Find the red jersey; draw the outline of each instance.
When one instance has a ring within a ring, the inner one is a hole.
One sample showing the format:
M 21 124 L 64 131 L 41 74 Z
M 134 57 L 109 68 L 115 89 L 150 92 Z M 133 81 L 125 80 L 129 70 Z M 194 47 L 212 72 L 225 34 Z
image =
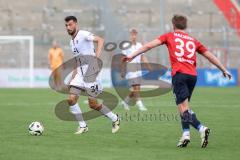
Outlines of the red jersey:
M 196 76 L 197 75 L 196 66 L 196 52 L 200 53 L 201 54 L 207 51 L 206 47 L 205 47 L 199 42 L 195 39 L 187 34 L 188 33 L 178 32 L 171 32 L 161 36 L 158 38 L 161 42 L 161 44 L 166 44 L 169 52 L 169 55 L 171 64 L 172 72 L 172 76 L 173 76 L 178 72 L 192 75 Z

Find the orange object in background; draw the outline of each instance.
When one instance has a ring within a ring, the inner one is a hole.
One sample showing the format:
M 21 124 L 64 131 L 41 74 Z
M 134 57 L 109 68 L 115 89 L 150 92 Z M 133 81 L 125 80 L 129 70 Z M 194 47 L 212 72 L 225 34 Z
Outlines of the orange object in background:
M 56 41 L 53 41 L 52 46 L 52 48 L 50 48 L 48 56 L 49 61 L 51 70 L 55 72 L 53 72 L 54 76 L 54 80 L 55 86 L 56 88 L 61 87 L 61 70 L 57 69 L 63 62 L 64 54 L 62 50 L 58 45 Z
M 60 66 L 63 62 L 63 58 L 64 56 L 63 52 L 61 48 L 59 48 L 55 47 L 57 48 L 52 48 L 49 50 L 49 54 L 48 56 L 50 64 L 51 69 L 53 70 Z

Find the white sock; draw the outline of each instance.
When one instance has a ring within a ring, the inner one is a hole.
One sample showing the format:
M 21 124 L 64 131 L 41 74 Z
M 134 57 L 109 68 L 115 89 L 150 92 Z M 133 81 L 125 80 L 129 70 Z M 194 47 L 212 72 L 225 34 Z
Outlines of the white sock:
M 101 110 L 99 110 L 102 114 L 106 116 L 110 119 L 112 120 L 112 122 L 118 121 L 117 120 L 118 118 L 116 114 L 113 113 L 110 109 L 103 105 L 102 106 Z
M 188 130 L 184 131 L 183 132 L 183 136 L 190 136 L 190 131 Z
M 128 104 L 131 98 L 128 96 L 124 99 L 124 101 L 127 105 Z
M 136 105 L 139 107 L 144 107 L 144 106 L 141 100 L 137 100 Z
M 83 118 L 81 109 L 80 108 L 78 104 L 79 103 L 74 104 L 76 105 L 70 106 L 70 112 L 75 115 L 76 118 L 78 122 L 80 127 L 86 127 L 87 125 Z
M 201 125 L 198 130 L 201 134 L 202 131 L 203 133 L 206 127 L 202 125 Z

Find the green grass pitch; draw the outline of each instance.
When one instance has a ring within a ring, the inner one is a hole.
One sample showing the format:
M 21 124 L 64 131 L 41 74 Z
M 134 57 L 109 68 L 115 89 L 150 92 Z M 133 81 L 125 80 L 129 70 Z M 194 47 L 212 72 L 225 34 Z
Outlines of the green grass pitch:
M 89 133 L 82 135 L 75 135 L 73 134 L 77 126 L 77 122 L 68 122 L 59 120 L 55 115 L 54 110 L 55 104 L 61 100 L 65 99 L 67 95 L 62 95 L 51 90 L 47 89 L 0 89 L 0 160 L 94 160 L 157 160 L 161 159 L 168 160 L 182 160 L 186 159 L 193 160 L 224 160 L 228 159 L 235 160 L 239 159 L 240 155 L 239 149 L 240 145 L 240 88 L 196 88 L 191 103 L 192 108 L 197 114 L 198 118 L 212 129 L 209 146 L 205 149 L 200 149 L 200 140 L 199 133 L 191 128 L 191 142 L 188 148 L 182 149 L 175 147 L 181 133 L 179 118 L 175 119 L 171 117 L 178 114 L 171 92 L 162 96 L 144 99 L 144 104 L 148 107 L 149 111 L 139 115 L 143 117 L 139 119 L 133 116 L 138 114 L 138 110 L 133 106 L 128 114 L 132 119 L 127 118 L 124 111 L 121 107 L 117 107 L 114 111 L 122 115 L 121 130 L 116 134 L 111 134 L 111 123 L 107 118 L 103 117 L 88 121 Z M 43 122 L 45 129 L 44 135 L 36 137 L 28 135 L 28 125 L 34 120 Z M 160 113 L 165 114 L 169 118 L 150 119 L 149 114 Z M 81 97 L 79 102 L 84 111 L 89 110 L 86 105 L 82 102 L 85 98 Z M 109 90 L 114 94 L 113 90 Z

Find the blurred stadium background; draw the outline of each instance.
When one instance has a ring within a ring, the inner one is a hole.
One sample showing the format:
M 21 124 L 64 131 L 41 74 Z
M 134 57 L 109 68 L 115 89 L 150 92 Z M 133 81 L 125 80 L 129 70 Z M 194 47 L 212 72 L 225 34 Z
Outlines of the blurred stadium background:
M 239 75 L 240 57 L 240 0 L 197 0 L 140 0 L 116 0 L 112 1 L 108 0 L 33 0 L 18 1 L 14 0 L 0 0 L 0 51 L 1 55 L 0 64 L 0 87 L 48 87 L 48 77 L 50 73 L 47 55 L 53 39 L 58 41 L 65 54 L 65 61 L 71 57 L 71 52 L 69 46 L 69 41 L 70 37 L 66 34 L 64 23 L 64 17 L 68 15 L 74 15 L 78 17 L 81 30 L 85 29 L 104 37 L 106 42 L 114 42 L 118 43 L 123 40 L 128 40 L 128 29 L 135 26 L 139 31 L 140 39 L 143 43 L 152 39 L 163 33 L 171 30 L 171 18 L 174 13 L 182 13 L 188 16 L 189 20 L 189 26 L 188 31 L 195 37 L 201 41 L 221 59 L 225 66 L 232 69 L 233 80 L 229 82 L 222 81 L 219 77 L 219 73 L 215 70 L 208 69 L 213 67 L 207 61 L 203 61 L 200 56 L 198 60 L 198 67 L 206 69 L 198 71 L 203 73 L 199 77 L 206 77 L 200 85 L 213 86 L 235 86 L 239 84 L 237 81 Z M 169 66 L 167 51 L 165 47 L 159 47 L 147 55 L 151 62 L 154 62 Z M 111 55 L 121 51 L 117 50 L 114 53 L 104 52 L 102 56 L 104 64 L 104 68 L 103 72 L 109 74 L 109 68 L 111 64 Z M 110 86 L 111 81 L 105 78 L 104 83 L 105 86 Z M 33 45 L 31 49 L 31 42 Z

